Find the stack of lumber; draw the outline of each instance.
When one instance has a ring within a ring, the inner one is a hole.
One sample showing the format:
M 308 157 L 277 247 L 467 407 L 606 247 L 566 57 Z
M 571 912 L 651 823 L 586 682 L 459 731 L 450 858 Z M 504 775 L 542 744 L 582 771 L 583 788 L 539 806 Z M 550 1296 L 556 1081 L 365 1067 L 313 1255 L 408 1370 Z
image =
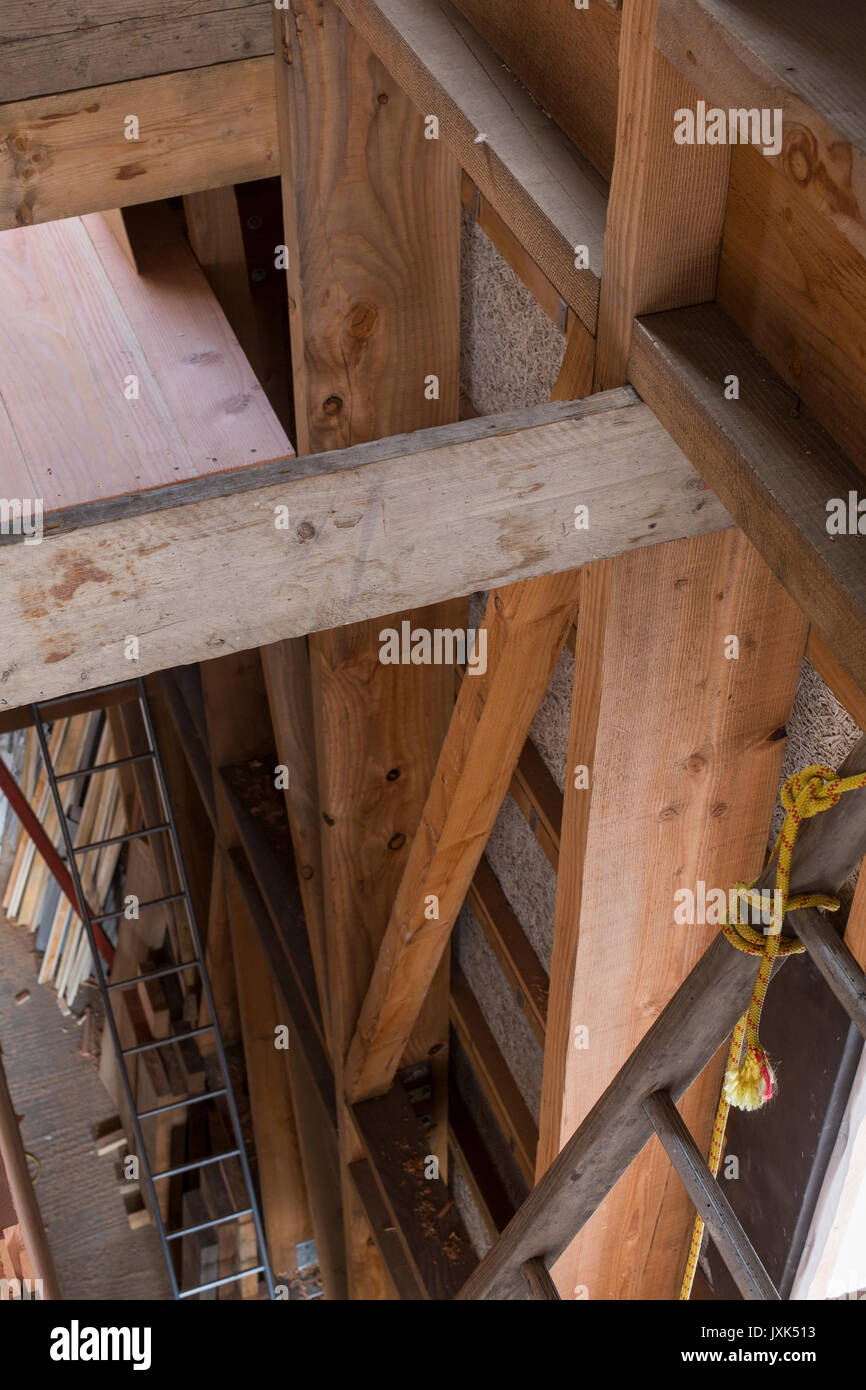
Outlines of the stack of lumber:
M 29 836 L 20 836 L 2 904 L 9 923 L 36 933 L 37 947 L 43 951 L 38 981 L 54 986 L 62 1007 L 72 1007 L 93 966 L 82 921 L 59 887 Z M 116 771 L 60 783 L 64 809 L 74 828 L 74 843 L 83 844 L 120 835 L 126 827 Z M 110 760 L 114 755 L 109 726 L 102 727 L 99 711 L 55 721 L 48 741 L 55 770 L 60 775 Z M 22 790 L 57 848 L 62 851 L 62 833 L 44 767 L 39 757 L 35 729 L 26 732 Z M 115 844 L 92 852 L 80 860 L 83 886 L 93 912 L 107 911 L 122 847 Z M 6 834 L 13 833 L 14 822 L 10 821 Z

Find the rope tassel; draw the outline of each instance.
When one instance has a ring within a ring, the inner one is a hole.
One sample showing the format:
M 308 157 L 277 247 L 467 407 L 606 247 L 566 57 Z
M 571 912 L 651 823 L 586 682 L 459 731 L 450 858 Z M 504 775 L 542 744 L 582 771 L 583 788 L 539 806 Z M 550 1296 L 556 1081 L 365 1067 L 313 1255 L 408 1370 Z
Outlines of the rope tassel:
M 712 1134 L 708 1164 L 713 1177 L 717 1177 L 723 1152 L 729 1107 L 755 1111 L 774 1098 L 776 1084 L 774 1069 L 759 1039 L 759 1022 L 775 959 L 806 950 L 798 939 L 781 937 L 786 912 L 817 906 L 834 912 L 839 906 L 838 898 L 821 893 L 789 895 L 791 864 L 795 841 L 804 821 L 836 805 L 843 793 L 866 786 L 866 773 L 840 779 L 832 768 L 812 764 L 784 781 L 779 798 L 786 814 L 769 862 L 777 858 L 776 881 L 770 926 L 761 932 L 744 920 L 744 906 L 766 914 L 767 900 L 753 885 L 739 882 L 735 885 L 736 905 L 721 930 L 736 949 L 761 957 L 749 1008 L 734 1030 Z M 679 1299 L 689 1300 L 703 1236 L 704 1221 L 697 1214 Z

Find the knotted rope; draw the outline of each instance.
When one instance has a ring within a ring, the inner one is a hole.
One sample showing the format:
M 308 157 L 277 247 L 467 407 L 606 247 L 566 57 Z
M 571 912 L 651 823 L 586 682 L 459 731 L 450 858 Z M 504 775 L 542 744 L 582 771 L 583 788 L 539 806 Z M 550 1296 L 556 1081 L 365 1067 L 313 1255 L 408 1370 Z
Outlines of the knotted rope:
M 780 936 L 786 912 L 818 906 L 834 912 L 839 906 L 839 898 L 818 892 L 789 895 L 792 856 L 796 839 L 804 821 L 836 805 L 845 792 L 866 787 L 866 772 L 841 779 L 832 768 L 813 764 L 785 780 L 779 798 L 786 814 L 769 862 L 778 857 L 771 923 L 763 932 L 742 919 L 741 904 L 756 909 L 759 914 L 766 909 L 766 896 L 751 884 L 735 883 L 736 905 L 721 929 L 734 948 L 761 958 L 749 1008 L 737 1024 L 732 1036 L 723 1085 L 711 1137 L 708 1165 L 715 1178 L 721 1164 L 728 1114 L 731 1106 L 754 1111 L 774 1097 L 775 1073 L 759 1039 L 760 1016 L 775 959 L 805 951 L 800 940 Z M 704 1220 L 697 1214 L 680 1294 L 681 1301 L 690 1297 L 704 1230 Z

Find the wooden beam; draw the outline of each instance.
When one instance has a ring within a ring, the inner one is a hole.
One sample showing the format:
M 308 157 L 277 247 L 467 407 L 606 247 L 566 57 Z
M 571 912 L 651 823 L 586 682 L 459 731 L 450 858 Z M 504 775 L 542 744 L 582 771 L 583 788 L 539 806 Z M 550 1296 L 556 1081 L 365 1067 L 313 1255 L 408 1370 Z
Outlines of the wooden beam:
M 606 203 L 604 184 L 448 0 L 339 0 L 340 8 L 424 115 L 436 116 L 440 138 L 448 145 L 472 180 L 591 333 L 595 331 Z
M 312 697 L 307 638 L 301 637 L 262 648 L 260 654 L 263 666 L 279 761 L 289 770 L 285 797 L 304 913 L 316 978 L 320 1009 L 329 1046 L 331 1037 L 327 942 L 324 912 L 322 858 Z
M 866 730 L 866 693 L 853 680 L 816 629 L 810 628 L 805 655 L 835 697 L 845 709 L 861 730 Z
M 459 395 L 459 170 L 442 141 L 426 140 L 422 117 L 334 4 L 293 0 L 287 13 L 276 15 L 277 81 L 294 384 L 299 445 L 306 451 L 349 447 L 396 430 L 412 430 L 457 419 Z M 340 603 L 330 604 L 323 634 L 310 640 L 330 993 L 329 1003 L 336 1085 L 342 1097 L 342 1062 L 402 868 L 403 849 L 413 835 L 450 711 L 452 675 L 446 667 L 423 668 L 388 665 L 379 660 L 381 622 L 336 628 L 358 618 Z M 347 1108 L 341 1107 L 339 1121 L 350 1294 L 355 1298 L 389 1296 L 392 1286 L 350 1182 L 349 1167 L 362 1153 Z M 407 1050 L 407 1063 L 430 1059 L 434 1107 L 429 1146 L 447 1173 L 447 966 Z M 465 603 L 423 611 L 397 599 L 395 621 L 434 627 L 460 627 Z M 370 535 L 354 507 L 339 520 Z
M 232 186 L 186 194 L 183 200 L 187 231 L 191 248 L 259 381 L 263 375 L 263 358 L 250 286 L 250 281 L 236 194 Z
M 399 1080 L 386 1096 L 363 1102 L 352 1107 L 352 1117 L 371 1167 L 414 1276 L 426 1299 L 445 1300 L 453 1298 L 477 1263 L 470 1239 L 444 1180 L 432 1170 L 429 1138 L 423 1134 Z
M 731 1274 L 743 1299 L 750 1301 L 779 1301 L 779 1295 L 734 1212 L 718 1181 L 713 1175 L 668 1093 L 658 1089 L 644 1099 L 643 1106 L 653 1125 L 655 1131 Z
M 443 952 L 505 794 L 531 722 L 546 689 L 576 609 L 577 575 L 572 572 L 534 584 L 515 585 L 492 593 L 478 642 L 486 641 L 487 671 L 464 678 L 416 838 L 413 842 L 348 1056 L 346 1068 L 346 1092 L 353 1100 L 386 1090 L 397 1068 L 405 1044 Z M 429 900 L 433 899 L 438 917 L 429 916 Z
M 619 385 L 625 378 L 634 316 L 713 298 L 731 152 L 726 146 L 678 145 L 673 141 L 674 112 L 697 97 L 692 88 L 659 54 L 654 45 L 659 0 L 626 0 L 622 18 L 616 152 L 606 230 L 595 373 L 596 390 Z
M 606 179 L 610 179 L 614 158 L 617 106 L 619 18 L 603 4 L 589 3 L 586 9 L 577 9 L 572 0 L 501 0 L 494 6 L 487 0 L 458 0 L 458 8 L 513 74 L 531 91 L 534 97 Z
M 638 322 L 629 369 L 630 379 L 688 455 L 700 462 L 701 473 L 859 686 L 866 684 L 866 591 L 860 535 L 827 533 L 828 502 L 860 492 L 862 475 L 804 407 L 792 413 L 792 397 L 777 375 L 719 308 L 706 305 L 648 317 Z M 726 399 L 725 382 L 733 376 L 739 383 L 739 399 Z
M 188 70 L 271 54 L 273 37 L 268 13 L 254 0 L 207 0 L 192 12 L 184 0 L 162 0 L 156 14 L 127 16 L 121 6 L 91 7 L 83 17 L 73 12 L 35 17 L 25 0 L 11 0 L 3 17 L 3 51 L 2 88 L 6 101 L 77 90 L 105 83 L 117 84 L 181 69 Z
M 279 172 L 271 58 L 261 57 L 71 92 L 0 104 L 0 229 L 43 222 L 270 176 Z M 125 118 L 131 112 L 139 117 L 139 140 L 125 139 Z
M 227 875 L 227 903 L 258 1170 L 262 1191 L 262 1209 L 272 1266 L 281 1273 L 296 1269 L 295 1244 L 313 1234 L 303 1174 L 285 1052 L 275 1047 L 276 1027 L 287 1022 L 276 994 L 272 976 L 237 882 Z M 202 666 L 202 674 L 217 819 L 223 842 L 229 850 L 239 844 L 225 789 L 216 771 L 223 765 L 262 754 L 270 735 L 265 692 L 257 652 L 249 655 L 233 655 Z
M 514 1215 L 515 1209 L 480 1135 L 471 1113 L 456 1086 L 452 1086 L 449 1096 L 449 1140 L 454 1154 L 489 1234 L 494 1237 L 503 1230 Z
M 534 1181 L 538 1134 L 538 1128 L 502 1054 L 468 982 L 459 967 L 453 964 L 452 971 L 450 1011 L 452 1025 L 529 1187 Z
M 863 272 L 863 255 L 809 198 L 808 192 L 789 179 L 754 147 L 737 146 L 732 152 L 731 175 L 720 259 L 716 300 L 781 376 L 788 389 L 792 409 L 800 399 L 814 412 L 861 470 L 866 469 L 866 361 L 859 350 L 861 325 L 866 314 L 866 276 Z M 796 159 L 797 127 L 790 142 Z
M 5 655 L 0 708 L 128 677 L 123 641 L 129 633 L 141 634 L 139 671 L 145 672 L 208 657 L 221 648 L 264 644 L 321 628 L 463 594 L 501 579 L 534 577 L 669 538 L 714 532 L 730 522 L 647 408 L 627 391 L 579 402 L 541 405 L 507 417 L 468 421 L 415 434 L 408 445 L 406 437 L 337 451 L 327 456 L 281 461 L 252 476 L 248 469 L 228 482 L 211 478 L 170 490 L 180 506 L 131 517 L 137 506 L 169 502 L 166 491 L 99 505 L 86 531 L 50 533 L 58 514 L 48 518 L 42 545 L 0 544 L 0 578 L 5 606 Z M 590 510 L 589 529 L 573 528 L 575 497 Z M 289 530 L 275 528 L 276 507 L 288 508 Z M 207 604 L 190 603 L 191 575 Z M 417 564 L 419 544 L 429 561 Z M 240 491 L 256 488 L 239 504 Z M 431 489 L 440 504 L 431 511 Z
M 862 11 L 855 0 L 843 0 L 822 8 L 820 22 L 808 0 L 790 0 L 782 13 L 772 0 L 759 0 L 745 8 L 735 0 L 661 0 L 658 46 L 710 103 L 726 108 L 781 110 L 780 146 L 762 154 L 817 210 L 843 230 L 863 255 L 866 251 L 866 124 L 863 119 L 865 92 L 861 57 L 866 36 Z
M 555 926 L 537 1177 L 543 1174 L 709 942 L 714 927 L 675 924 L 676 888 L 727 885 L 760 869 L 784 747 L 777 735 L 790 714 L 805 641 L 805 620 L 742 536 L 732 530 L 723 536 L 675 544 L 649 557 L 613 561 L 583 571 Z M 646 1224 L 632 1219 L 638 1192 L 664 1189 L 664 1158 L 652 1149 L 641 1158 L 553 1272 L 565 1298 L 586 1285 L 591 1298 L 675 1297 L 689 1220 L 689 1204 L 680 1188 L 672 1187 Z M 700 1142 L 708 1135 L 719 1082 L 718 1066 L 690 1094 L 686 1115 Z M 725 658 L 729 633 L 740 643 L 738 660 Z M 685 686 L 682 679 L 683 662 L 694 675 Z
M 482 856 L 470 886 L 467 900 L 493 951 L 522 1011 L 542 1046 L 545 1038 L 549 979 L 519 921 L 508 901 L 486 856 Z
M 653 1090 L 667 1090 L 675 1104 L 716 1053 L 747 1006 L 755 982 L 754 958 L 732 949 L 719 933 L 546 1173 L 458 1296 L 462 1299 L 525 1299 L 527 1295 L 520 1268 L 529 1257 L 544 1255 L 549 1266 L 565 1250 L 652 1136 L 653 1127 L 640 1102 Z M 852 792 L 835 808 L 809 821 L 799 836 L 791 877 L 791 892 L 837 891 L 860 861 L 866 849 L 866 791 Z M 860 741 L 839 771 L 842 776 L 866 769 L 866 737 Z M 775 864 L 758 878 L 759 889 L 773 886 Z M 799 913 L 790 913 L 790 929 L 796 934 Z

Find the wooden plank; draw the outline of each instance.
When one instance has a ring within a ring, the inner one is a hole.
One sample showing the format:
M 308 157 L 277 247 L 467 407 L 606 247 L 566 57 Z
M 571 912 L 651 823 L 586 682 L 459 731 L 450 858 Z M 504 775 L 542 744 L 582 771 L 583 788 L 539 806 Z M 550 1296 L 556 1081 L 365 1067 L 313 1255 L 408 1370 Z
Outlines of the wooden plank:
M 556 1159 L 458 1296 L 462 1299 L 526 1299 L 521 1267 L 527 1258 L 545 1254 L 548 1263 L 563 1252 L 650 1139 L 653 1130 L 640 1102 L 653 1090 L 666 1089 L 676 1104 L 715 1054 L 747 1006 L 754 984 L 754 958 L 730 948 L 722 933 L 718 935 Z M 866 851 L 866 791 L 852 792 L 837 807 L 809 821 L 799 836 L 791 877 L 791 892 L 837 891 Z M 841 776 L 866 769 L 866 741 L 864 737 L 841 766 Z M 774 864 L 758 879 L 758 888 L 770 887 L 774 881 Z M 796 933 L 798 913 L 790 913 L 790 929 Z
M 277 1026 L 288 1023 L 276 994 L 270 971 L 235 881 L 227 878 L 229 918 L 255 1144 L 262 1195 L 262 1211 L 273 1268 L 283 1272 L 295 1269 L 295 1244 L 310 1237 L 312 1229 L 293 1112 L 285 1052 L 275 1045 Z M 230 762 L 259 755 L 269 736 L 267 705 L 257 653 L 246 656 L 232 656 L 202 665 L 202 675 L 217 815 L 224 843 L 230 850 L 237 842 L 217 768 Z
M 211 288 L 257 377 L 261 381 L 263 373 L 263 358 L 250 284 L 249 273 L 235 189 L 230 186 L 188 194 L 183 199 L 184 211 L 190 244 Z
M 862 470 L 866 471 L 866 366 L 860 349 L 866 302 L 863 245 L 858 249 L 809 199 L 808 193 L 755 149 L 739 147 L 732 151 L 731 177 L 721 251 L 717 297 L 720 304 L 778 372 L 789 389 L 790 410 L 801 398 L 821 419 Z
M 107 709 L 117 704 L 130 702 L 138 699 L 134 685 L 121 685 L 94 695 L 85 692 L 53 703 L 51 710 L 52 719 L 61 720 L 82 712 L 86 712 L 96 709 Z M 29 706 L 13 710 L 0 710 L 0 734 L 23 728 L 31 730 L 33 721 L 32 711 Z
M 814 909 L 806 909 L 798 919 L 799 934 L 818 970 L 861 1034 L 866 1038 L 866 978 L 851 950 L 839 937 L 830 920 Z
M 469 889 L 468 901 L 497 959 L 522 1011 L 542 1046 L 545 1038 L 549 979 L 495 875 L 486 856 L 482 856 Z
M 83 8 L 77 15 L 54 16 L 46 27 L 30 13 L 28 29 L 21 33 L 25 14 L 3 15 L 0 33 L 2 56 L 0 83 L 6 100 L 11 101 L 135 79 L 271 54 L 273 39 L 268 13 L 253 0 L 210 0 L 204 5 L 189 6 L 181 0 L 163 0 L 149 13 L 137 13 L 132 17 L 116 2 L 105 17 Z
M 558 866 L 563 806 L 563 797 L 531 739 L 527 739 L 516 766 L 510 789 L 513 798 L 528 822 L 552 867 L 556 870 Z M 573 628 L 565 640 L 568 645 L 572 640 Z
M 644 1099 L 643 1107 L 651 1120 L 655 1131 L 705 1224 L 707 1230 L 723 1257 L 744 1301 L 779 1301 L 779 1295 L 716 1179 L 712 1175 L 707 1164 L 667 1092 L 655 1091 Z
M 330 1045 L 330 1017 L 328 983 L 328 952 L 324 913 L 322 855 L 309 654 L 306 637 L 264 647 L 260 651 L 279 761 L 288 769 L 288 785 L 284 791 L 295 858 L 299 871 L 299 886 L 316 978 L 319 1004 L 327 1039 Z
M 450 1300 L 459 1290 L 477 1263 L 469 1237 L 442 1176 L 428 1176 L 430 1152 L 428 1138 L 423 1132 L 398 1081 L 387 1095 L 352 1106 L 352 1117 L 413 1272 L 426 1299 Z
M 532 1257 L 522 1265 L 522 1273 L 528 1288 L 530 1300 L 559 1301 L 560 1296 L 556 1287 L 543 1260 L 539 1257 Z
M 515 1207 L 506 1190 L 479 1133 L 471 1112 L 456 1087 L 452 1087 L 449 1097 L 450 1142 L 455 1156 L 490 1235 L 494 1237 L 503 1230 L 515 1213 Z
M 425 141 L 423 118 L 334 4 L 294 0 L 287 13 L 276 15 L 277 93 L 281 139 L 290 318 L 298 440 L 305 451 L 341 446 L 457 418 L 459 388 L 459 169 L 442 141 Z M 338 1094 L 342 1095 L 342 1061 L 401 870 L 402 848 L 413 834 L 448 718 L 451 672 L 387 665 L 379 661 L 380 624 L 335 629 L 356 617 L 339 604 L 330 605 L 328 631 L 310 642 L 323 855 L 333 1057 Z M 361 1151 L 344 1107 L 339 1122 L 351 1296 L 388 1297 L 391 1284 L 372 1244 L 347 1169 Z M 409 1049 L 407 1063 L 430 1058 L 435 1103 L 429 1145 L 446 1173 L 447 977 L 445 969 Z M 460 606 L 449 605 L 406 616 L 424 627 L 459 627 Z
M 806 649 L 806 657 L 836 698 L 862 730 L 866 730 L 866 694 L 853 680 L 815 628 L 810 628 Z
M 791 0 L 782 12 L 772 0 L 759 0 L 745 8 L 735 0 L 661 0 L 658 45 L 710 102 L 725 108 L 762 108 L 781 111 L 781 140 L 765 157 L 820 212 L 842 230 L 863 253 L 866 249 L 866 123 L 863 118 L 865 92 L 861 57 L 866 36 L 862 10 L 855 0 L 833 0 L 816 11 L 807 0 Z
M 458 8 L 504 62 L 607 180 L 613 169 L 617 110 L 619 17 L 600 4 L 590 3 L 586 9 L 578 10 L 572 0 L 502 0 L 493 7 L 485 0 L 458 0 Z
M 452 964 L 451 997 L 451 1021 L 513 1154 L 530 1187 L 534 1182 L 538 1134 L 538 1128 L 512 1075 L 477 1001 L 460 968 Z
M 470 421 L 446 429 L 477 434 L 471 448 L 382 460 L 353 473 L 354 448 L 333 453 L 321 478 L 303 476 L 320 461 L 290 461 L 290 475 L 238 503 L 237 492 L 182 507 L 122 518 L 75 533 L 74 547 L 63 533 L 46 535 L 39 547 L 0 543 L 0 583 L 6 608 L 6 652 L 0 708 L 128 677 L 124 640 L 129 633 L 142 634 L 138 670 L 143 673 L 210 656 L 215 649 L 263 644 L 327 626 L 466 593 L 506 579 L 534 577 L 677 536 L 712 533 L 730 520 L 644 406 L 627 393 L 628 415 L 619 417 L 610 398 L 530 408 L 571 417 L 521 439 L 503 425 Z M 572 526 L 575 495 L 588 507 L 593 521 L 586 531 Z M 275 527 L 276 506 L 301 519 L 287 531 Z M 367 459 L 395 445 L 356 446 Z M 134 511 L 135 495 L 119 503 L 119 511 Z M 430 488 L 441 501 L 434 511 L 429 504 Z M 417 565 L 419 543 L 429 562 Z M 190 603 L 192 577 L 199 601 Z
M 133 209 L 129 220 L 146 223 L 150 244 L 139 251 L 140 274 L 136 274 L 101 215 L 9 230 L 0 235 L 0 273 L 6 306 L 0 340 L 8 365 L 2 386 L 5 408 L 25 457 L 27 473 L 6 478 L 10 494 L 25 496 L 32 485 L 47 512 L 149 489 L 291 453 L 291 448 L 204 278 L 168 209 Z M 37 377 L 45 384 L 45 399 L 35 405 L 31 381 Z M 138 394 L 128 399 L 131 379 Z
M 714 926 L 676 924 L 677 888 L 724 885 L 752 877 L 761 866 L 784 748 L 778 732 L 790 715 L 805 642 L 805 620 L 740 533 L 731 533 L 666 547 L 652 556 L 606 563 L 583 571 L 556 911 L 537 1176 L 545 1172 L 712 938 Z M 642 1155 L 553 1272 L 564 1298 L 583 1285 L 593 1298 L 676 1297 L 691 1214 L 685 1194 L 676 1186 L 665 1189 L 665 1158 L 654 1148 Z M 718 1064 L 691 1090 L 685 1115 L 700 1143 L 708 1137 L 720 1082 Z M 633 1219 L 641 1192 L 665 1192 L 647 1223 Z M 728 634 L 739 635 L 739 658 L 725 658 Z M 683 684 L 684 662 L 694 678 Z
M 485 197 L 592 334 L 595 330 L 606 204 L 604 184 L 448 0 L 339 0 L 340 8 L 423 113 L 437 117 L 439 137 L 449 147 Z M 586 247 L 585 256 L 575 256 L 578 246 Z
M 354 1099 L 387 1089 L 445 947 L 505 794 L 531 722 L 546 689 L 576 609 L 577 579 L 573 572 L 535 584 L 516 585 L 492 593 L 478 642 L 486 641 L 486 672 L 466 677 L 461 687 L 417 835 L 413 842 L 346 1061 L 346 1093 Z M 439 916 L 431 921 L 424 908 L 432 894 Z
M 713 298 L 716 279 L 718 250 L 726 198 L 730 152 L 726 146 L 676 145 L 673 139 L 674 112 L 697 97 L 690 85 L 658 54 L 654 41 L 659 0 L 634 0 L 624 8 L 620 41 L 620 71 L 616 150 L 606 231 L 595 372 L 596 390 L 624 382 L 635 315 L 672 308 Z
M 862 484 L 862 476 L 805 408 L 792 416 L 790 397 L 769 365 L 716 306 L 706 305 L 648 317 L 638 323 L 629 370 L 631 380 L 688 455 L 700 461 L 700 472 L 858 684 L 866 684 L 866 589 L 858 535 L 827 533 L 829 500 L 845 499 Z M 725 379 L 734 374 L 740 384 L 740 399 L 725 399 Z
M 424 1295 L 410 1264 L 393 1224 L 393 1218 L 381 1194 L 369 1162 L 365 1157 L 349 1163 L 349 1172 L 366 1219 L 381 1257 L 401 1301 L 423 1301 Z
M 273 175 L 279 171 L 271 58 L 264 57 L 169 74 L 0 105 L 0 229 L 110 209 Z M 129 142 L 124 136 L 124 119 L 130 112 L 139 116 L 140 139 Z

